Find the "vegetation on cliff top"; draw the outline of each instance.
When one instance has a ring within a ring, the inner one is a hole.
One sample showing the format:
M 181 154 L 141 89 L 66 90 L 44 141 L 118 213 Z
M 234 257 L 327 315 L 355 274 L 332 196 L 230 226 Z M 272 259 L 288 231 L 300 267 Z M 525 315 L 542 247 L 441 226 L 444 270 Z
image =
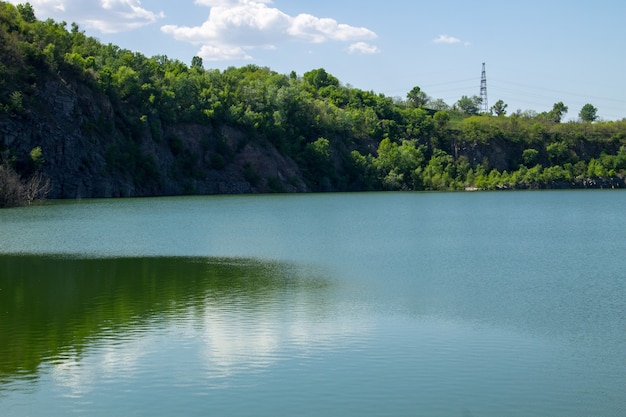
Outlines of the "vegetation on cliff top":
M 153 156 L 146 153 L 146 139 L 167 144 L 176 162 L 176 175 L 195 178 L 206 169 L 222 170 L 249 142 L 263 140 L 296 163 L 309 191 L 502 189 L 511 188 L 579 187 L 598 185 L 624 186 L 626 171 L 626 121 L 597 121 L 597 110 L 591 103 L 580 109 L 579 121 L 563 123 L 563 117 L 569 109 L 560 101 L 547 112 L 518 111 L 507 116 L 507 105 L 499 99 L 488 114 L 479 113 L 480 98 L 463 96 L 453 106 L 429 97 L 417 86 L 403 100 L 343 85 L 321 67 L 302 74 L 279 74 L 267 68 L 253 65 L 223 70 L 204 69 L 201 57 L 194 57 L 190 66 L 164 56 L 147 57 L 89 37 L 75 24 L 37 20 L 29 3 L 16 6 L 0 1 L 0 119 L 26 119 L 30 113 L 39 111 L 38 92 L 44 80 L 56 78 L 67 84 L 79 84 L 109 98 L 114 108 L 115 120 L 82 120 L 78 128 L 105 136 L 116 129 L 124 139 L 112 141 L 102 152 L 110 172 L 123 172 L 141 183 L 153 182 L 156 195 L 164 173 L 158 171 Z M 244 133 L 244 139 L 233 148 L 226 140 L 210 146 L 209 168 L 196 149 L 208 146 L 203 137 L 162 137 L 166 127 L 179 124 L 205 126 L 218 130 L 226 126 Z M 45 162 L 35 171 L 31 154 L 20 153 L 0 135 L 0 162 L 24 177 L 47 170 Z M 261 179 L 271 184 L 273 178 L 261 178 L 253 166 L 247 164 L 240 170 L 253 189 Z M 44 148 L 43 161 L 52 150 Z M 274 191 L 282 191 L 277 182 Z

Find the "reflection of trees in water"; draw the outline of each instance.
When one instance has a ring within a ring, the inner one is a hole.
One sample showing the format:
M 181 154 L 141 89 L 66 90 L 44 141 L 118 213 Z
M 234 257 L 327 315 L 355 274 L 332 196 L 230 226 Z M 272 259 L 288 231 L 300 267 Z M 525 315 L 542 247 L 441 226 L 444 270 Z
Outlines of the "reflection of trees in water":
M 269 310 L 285 315 L 285 310 L 311 309 L 308 314 L 317 314 L 323 307 L 329 281 L 303 268 L 291 264 L 242 259 L 172 258 L 151 258 L 89 259 L 65 257 L 0 255 L 0 382 L 7 382 L 16 377 L 37 378 L 36 371 L 43 362 L 56 360 L 69 352 L 79 356 L 85 348 L 101 339 L 117 340 L 146 329 L 148 325 L 191 314 L 201 320 L 206 320 L 217 309 L 229 310 L 236 314 L 267 316 Z

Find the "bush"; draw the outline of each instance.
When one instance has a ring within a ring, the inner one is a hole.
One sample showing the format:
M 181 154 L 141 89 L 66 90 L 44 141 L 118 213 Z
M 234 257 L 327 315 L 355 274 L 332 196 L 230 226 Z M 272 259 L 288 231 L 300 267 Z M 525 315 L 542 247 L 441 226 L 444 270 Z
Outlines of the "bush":
M 0 165 L 0 208 L 5 207 L 12 207 L 27 203 L 30 204 L 36 201 L 41 201 L 46 198 L 51 189 L 51 183 L 49 179 L 39 172 L 35 174 L 27 180 L 22 180 L 15 170 L 14 170 L 7 161 Z
M 12 207 L 20 204 L 24 193 L 23 189 L 23 185 L 19 176 L 7 162 L 0 164 L 0 207 Z
M 538 160 L 539 153 L 540 152 L 535 149 L 530 148 L 524 150 L 522 156 L 523 161 L 525 166 L 530 168 L 531 167 L 537 164 Z

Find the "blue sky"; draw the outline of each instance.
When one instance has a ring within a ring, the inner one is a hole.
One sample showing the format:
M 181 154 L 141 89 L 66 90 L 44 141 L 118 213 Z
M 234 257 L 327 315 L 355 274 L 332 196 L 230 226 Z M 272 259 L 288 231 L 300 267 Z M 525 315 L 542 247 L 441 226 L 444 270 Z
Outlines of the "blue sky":
M 53 18 L 58 21 L 77 22 L 88 35 L 149 56 L 163 54 L 189 64 L 195 54 L 203 57 L 205 69 L 256 64 L 286 74 L 294 70 L 299 74 L 321 67 L 337 77 L 342 83 L 394 97 L 403 97 L 416 85 L 430 96 L 453 104 L 463 95 L 479 95 L 482 62 L 486 62 L 488 101 L 490 106 L 500 99 L 507 103 L 509 113 L 518 110 L 548 111 L 555 102 L 562 101 L 569 107 L 567 120 L 575 120 L 581 107 L 587 102 L 596 106 L 601 120 L 618 120 L 626 117 L 626 2 L 614 0 L 579 1 L 529 0 L 522 2 L 482 1 L 349 0 L 30 0 L 39 19 Z

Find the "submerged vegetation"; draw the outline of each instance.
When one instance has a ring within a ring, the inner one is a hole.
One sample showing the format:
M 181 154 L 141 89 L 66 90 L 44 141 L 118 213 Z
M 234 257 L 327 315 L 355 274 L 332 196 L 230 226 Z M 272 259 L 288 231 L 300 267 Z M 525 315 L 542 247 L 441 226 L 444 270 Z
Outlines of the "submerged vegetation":
M 36 172 L 54 179 L 55 167 L 45 162 L 60 148 L 38 137 L 22 144 L 1 126 L 14 126 L 17 119 L 27 123 L 33 113 L 46 111 L 40 102 L 46 80 L 55 79 L 77 91 L 88 90 L 109 100 L 113 117 L 77 117 L 76 125 L 84 136 L 105 138 L 102 146 L 91 151 L 100 154 L 108 169 L 101 176 L 123 175 L 158 194 L 163 192 L 164 177 L 183 178 L 191 183 L 207 176 L 208 171 L 223 171 L 233 165 L 254 191 L 284 191 L 284 183 L 277 177 L 265 178 L 251 162 L 235 164 L 237 157 L 249 143 L 273 147 L 281 156 L 296 163 L 299 172 L 287 181 L 303 181 L 309 191 L 509 189 L 516 188 L 583 187 L 604 186 L 623 187 L 626 174 L 626 121 L 598 121 L 597 110 L 591 103 L 580 109 L 578 121 L 562 122 L 569 108 L 560 101 L 547 112 L 517 111 L 507 115 L 507 105 L 500 99 L 488 113 L 479 113 L 480 98 L 463 96 L 453 105 L 429 97 L 417 86 L 403 100 L 347 86 L 321 67 L 302 74 L 280 74 L 265 67 L 251 65 L 223 70 L 205 69 L 201 58 L 194 57 L 190 66 L 166 56 L 149 57 L 89 37 L 75 24 L 37 20 L 29 3 L 17 6 L 0 1 L 0 157 L 4 174 L 13 172 L 32 179 Z M 223 133 L 226 128 L 242 133 L 235 144 L 227 134 L 211 140 L 201 135 L 184 137 L 171 134 L 175 126 L 199 126 Z M 156 146 L 165 146 L 173 162 L 167 173 L 159 170 L 161 154 L 147 152 Z M 10 192 L 2 182 L 0 195 Z M 37 155 L 27 152 L 40 145 Z

